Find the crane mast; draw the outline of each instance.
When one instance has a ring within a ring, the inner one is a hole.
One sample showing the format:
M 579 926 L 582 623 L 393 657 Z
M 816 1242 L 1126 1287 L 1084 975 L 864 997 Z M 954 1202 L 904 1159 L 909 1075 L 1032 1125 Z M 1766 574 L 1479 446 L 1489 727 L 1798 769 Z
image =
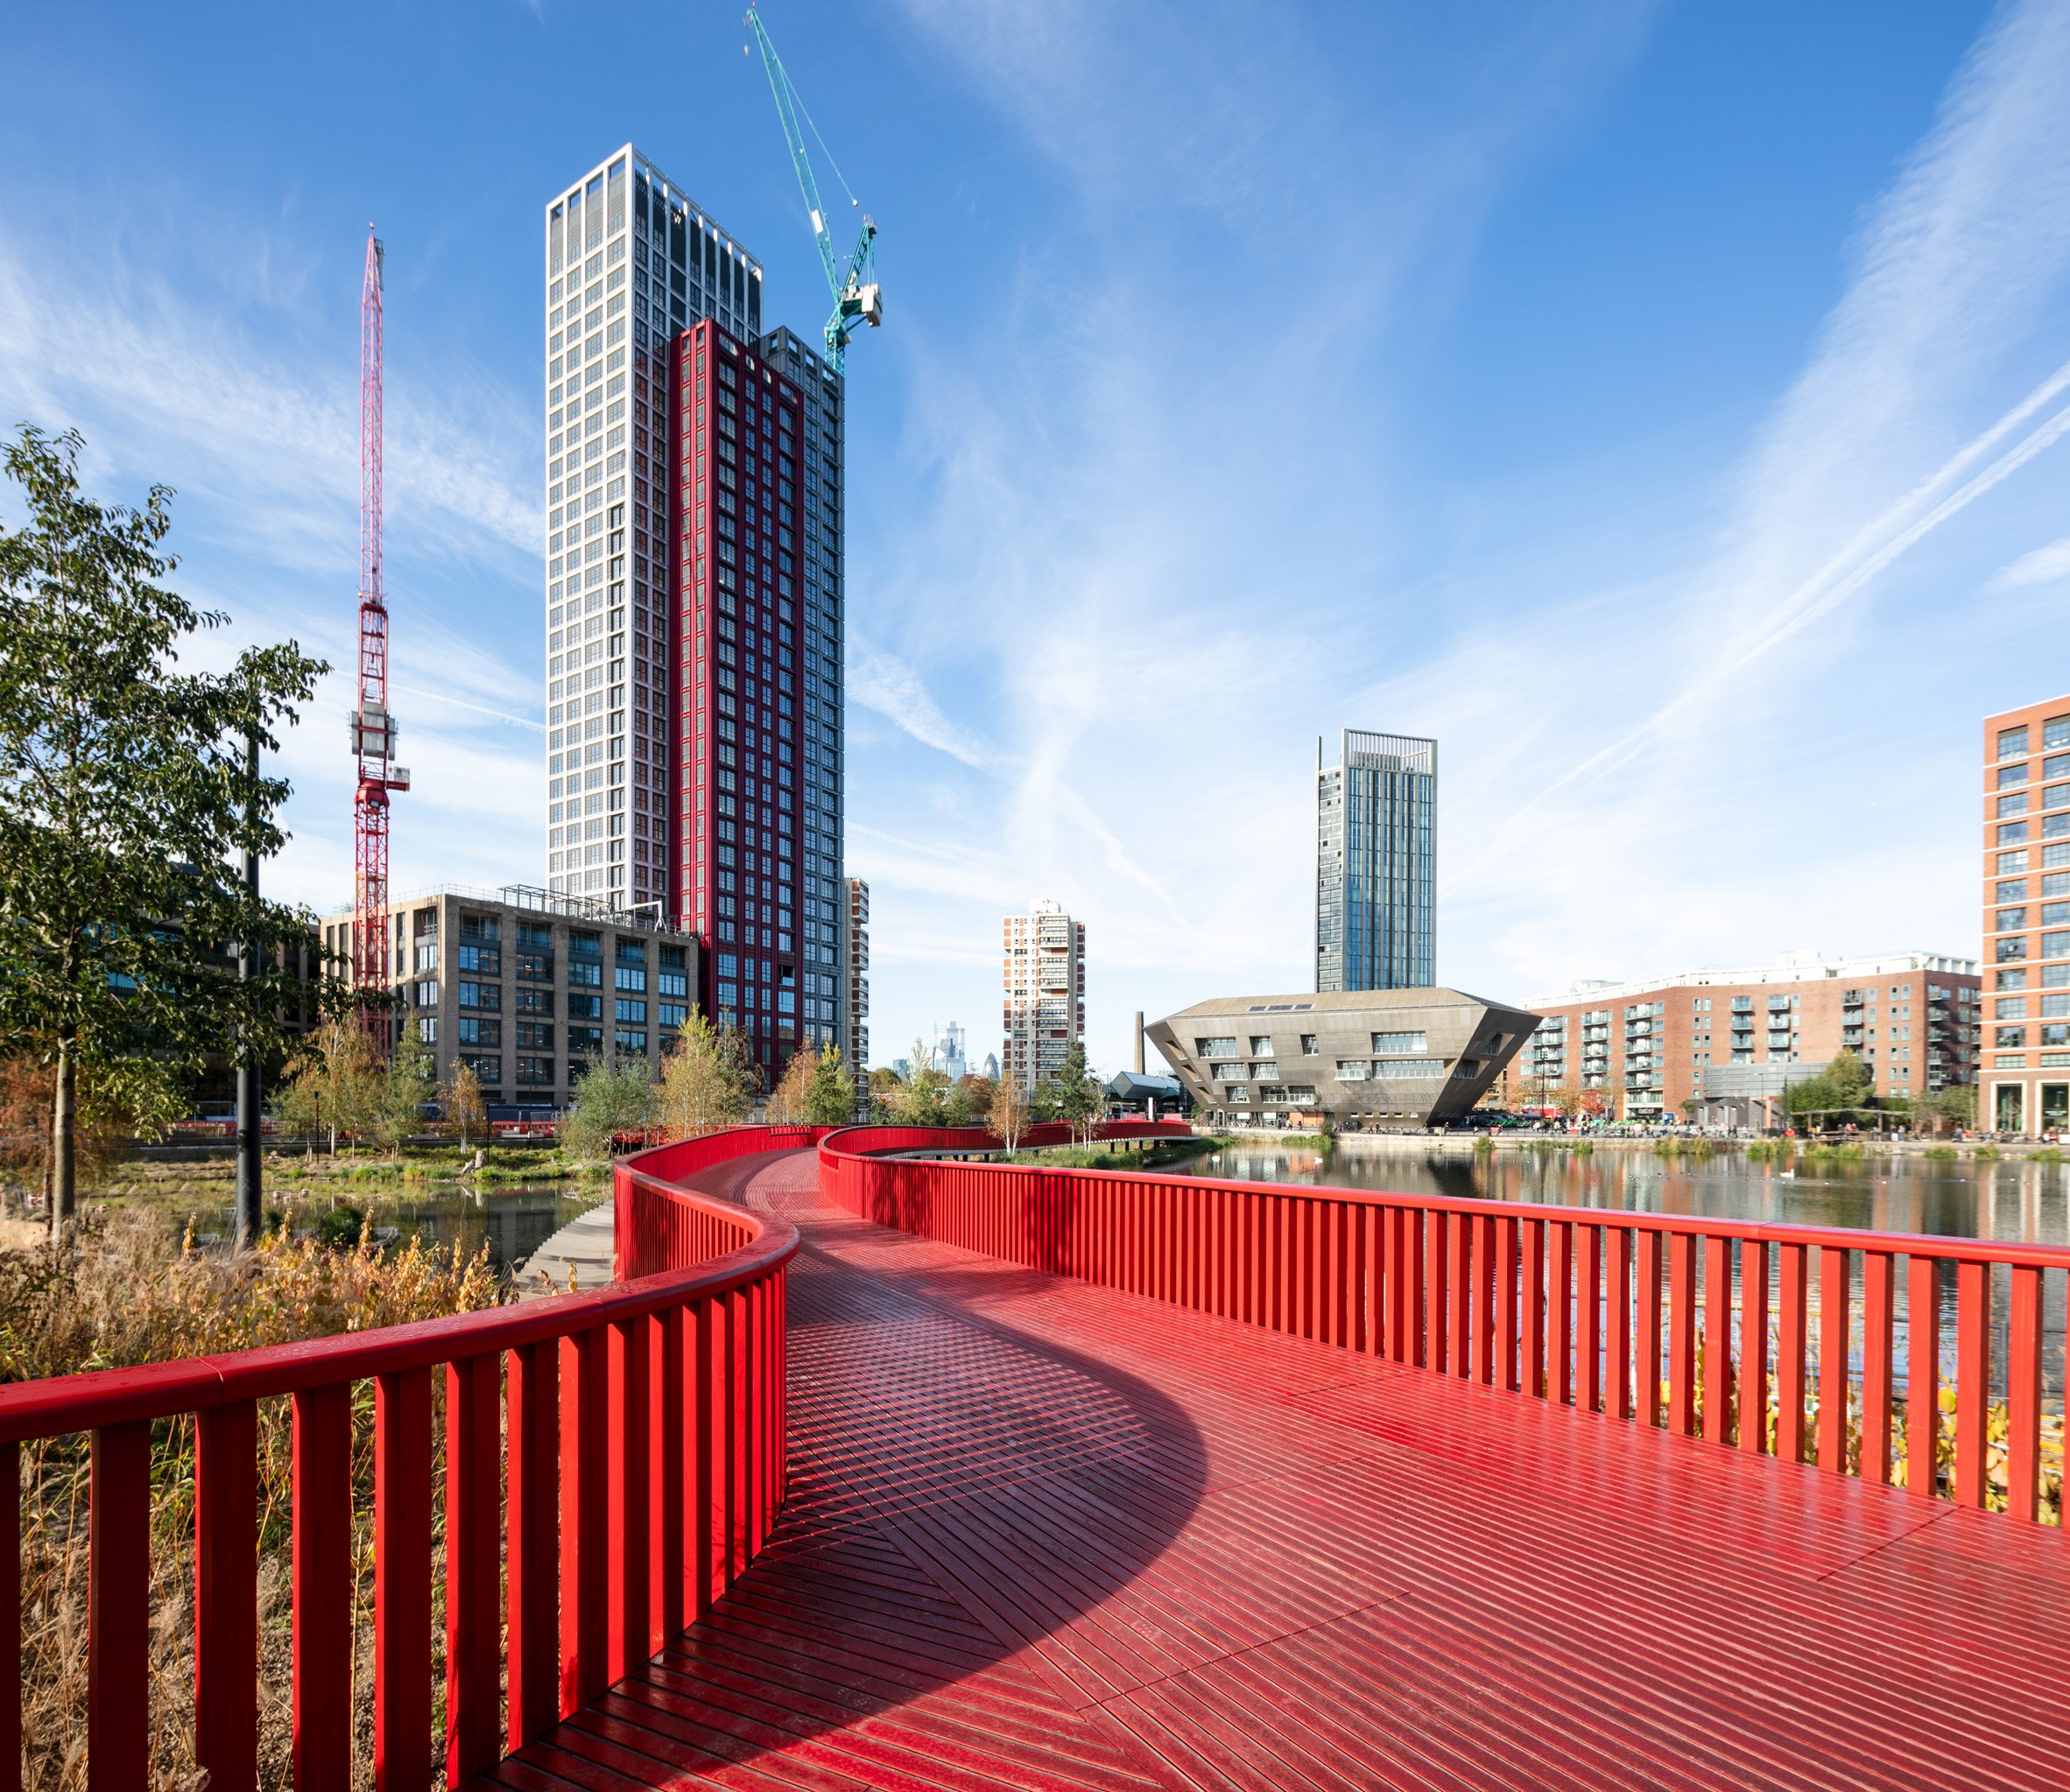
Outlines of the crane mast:
M 824 330 L 829 357 L 836 371 L 845 370 L 845 346 L 863 323 L 874 328 L 882 323 L 881 291 L 875 279 L 874 245 L 877 229 L 866 214 L 855 245 L 844 260 L 838 253 L 800 129 L 801 115 L 810 123 L 754 4 L 750 4 L 744 20 L 761 53 L 834 306 Z
M 363 288 L 361 344 L 361 540 L 356 688 L 349 723 L 357 777 L 354 804 L 356 878 L 351 968 L 363 1024 L 383 1057 L 389 1041 L 384 1009 L 369 998 L 390 983 L 386 917 L 389 887 L 389 791 L 409 789 L 409 772 L 394 762 L 397 727 L 388 703 L 388 617 L 384 601 L 382 538 L 383 355 L 383 246 L 370 224 Z

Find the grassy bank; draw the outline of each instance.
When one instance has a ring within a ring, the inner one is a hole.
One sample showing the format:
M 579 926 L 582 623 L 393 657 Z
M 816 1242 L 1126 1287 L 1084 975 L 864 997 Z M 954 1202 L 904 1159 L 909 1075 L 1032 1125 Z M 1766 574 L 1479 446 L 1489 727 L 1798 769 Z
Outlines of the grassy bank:
M 1186 1160 L 1234 1144 L 1230 1138 L 1197 1137 L 1159 1141 L 1143 1149 L 1121 1149 L 1102 1145 L 1060 1147 L 1017 1151 L 1001 1160 L 1009 1163 L 1050 1167 L 1125 1170 L 1144 1170 Z

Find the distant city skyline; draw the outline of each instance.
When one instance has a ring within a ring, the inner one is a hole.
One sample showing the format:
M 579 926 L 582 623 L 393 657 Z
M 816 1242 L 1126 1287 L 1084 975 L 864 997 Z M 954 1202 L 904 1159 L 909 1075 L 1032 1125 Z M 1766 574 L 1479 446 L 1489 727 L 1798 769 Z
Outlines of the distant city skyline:
M 996 920 L 1034 889 L 1056 892 L 1098 942 L 1086 1023 L 1095 1063 L 1124 1065 L 1131 1012 L 1169 1013 L 1213 989 L 1310 985 L 1313 821 L 1297 786 L 1319 727 L 1398 717 L 1446 745 L 1438 974 L 1495 997 L 1678 964 L 1757 962 L 1794 940 L 1909 942 L 1977 952 L 1975 720 L 2036 697 L 2018 669 L 2050 664 L 2070 581 L 2061 367 L 2070 348 L 2070 12 L 2041 1 L 1858 9 L 1574 7 L 1547 15 L 1136 6 L 1101 17 L 893 4 L 771 20 L 816 123 L 878 227 L 887 322 L 849 357 L 845 870 L 875 886 L 874 1029 L 888 1043 L 989 1010 Z M 85 431 L 88 488 L 112 502 L 172 483 L 180 590 L 234 620 L 206 650 L 293 634 L 342 669 L 351 659 L 359 265 L 370 219 L 387 245 L 387 553 L 395 690 L 415 783 L 393 837 L 395 888 L 545 882 L 547 737 L 540 200 L 630 138 L 761 257 L 776 313 L 809 326 L 824 285 L 767 91 L 729 14 L 635 3 L 611 30 L 643 49 L 598 81 L 567 78 L 596 52 L 587 15 L 518 9 L 457 33 L 418 13 L 275 13 L 263 30 L 198 33 L 179 15 L 130 4 L 27 10 L 12 20 L 1 150 L 18 178 L 0 234 L 0 416 Z M 351 888 L 341 671 L 278 762 L 297 787 L 270 887 L 328 913 Z M 1774 843 L 1812 777 L 1855 793 L 1848 827 L 1792 828 L 1792 875 L 1772 875 Z M 1216 270 L 1216 349 L 1168 327 L 1198 303 L 1201 267 Z M 367 130 L 367 67 L 380 68 L 381 130 Z

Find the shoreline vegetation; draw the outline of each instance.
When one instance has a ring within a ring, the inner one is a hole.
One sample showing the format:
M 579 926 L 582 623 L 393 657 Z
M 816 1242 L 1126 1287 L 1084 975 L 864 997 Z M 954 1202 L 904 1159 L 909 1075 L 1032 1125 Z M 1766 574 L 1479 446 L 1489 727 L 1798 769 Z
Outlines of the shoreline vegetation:
M 2070 1160 L 2070 1149 L 2040 1142 L 1930 1139 L 1891 1140 L 1868 1135 L 1845 1139 L 1797 1138 L 1726 1139 L 1692 1135 L 1623 1135 L 1609 1134 L 1544 1135 L 1518 1132 L 1349 1133 L 1327 1135 L 1258 1128 L 1220 1135 L 1227 1149 L 1271 1145 L 1376 1153 L 1437 1153 L 1465 1156 L 1503 1151 L 1528 1154 L 1569 1153 L 1584 1156 L 1605 1149 L 1696 1162 L 1737 1154 L 1753 1163 L 1810 1157 L 1831 1163 L 1906 1157 L 1936 1161 L 1974 1160 L 2060 1163 Z

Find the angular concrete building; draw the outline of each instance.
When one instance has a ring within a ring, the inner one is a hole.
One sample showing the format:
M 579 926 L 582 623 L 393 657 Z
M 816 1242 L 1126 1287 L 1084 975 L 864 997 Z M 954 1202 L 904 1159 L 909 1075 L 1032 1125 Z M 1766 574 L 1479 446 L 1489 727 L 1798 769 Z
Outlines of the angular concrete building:
M 1343 1130 L 1412 1128 L 1465 1114 L 1488 1092 L 1537 1023 L 1534 1015 L 1450 988 L 1426 987 L 1225 998 L 1202 1002 L 1148 1027 L 1147 1033 L 1186 1088 L 1200 1124 L 1279 1127 L 1327 1122 Z

